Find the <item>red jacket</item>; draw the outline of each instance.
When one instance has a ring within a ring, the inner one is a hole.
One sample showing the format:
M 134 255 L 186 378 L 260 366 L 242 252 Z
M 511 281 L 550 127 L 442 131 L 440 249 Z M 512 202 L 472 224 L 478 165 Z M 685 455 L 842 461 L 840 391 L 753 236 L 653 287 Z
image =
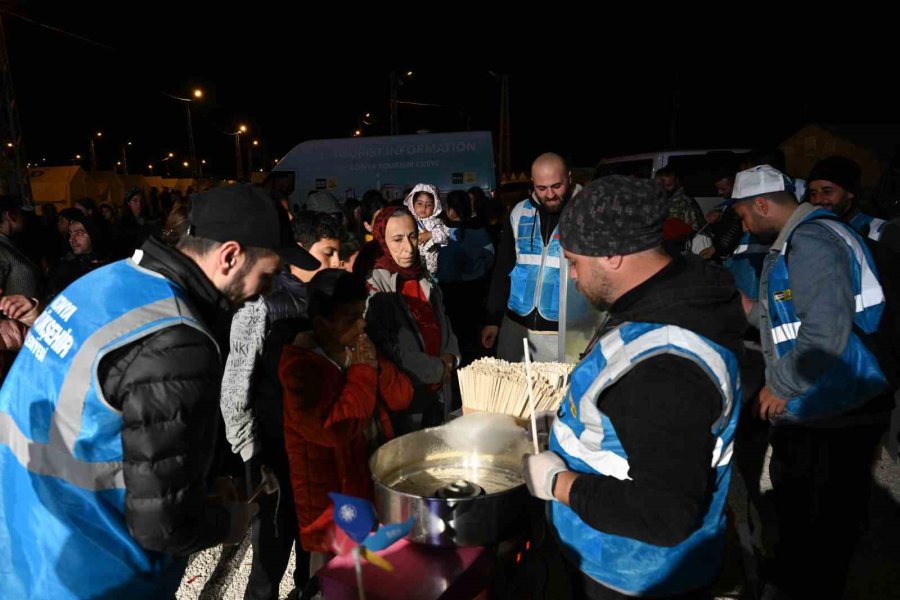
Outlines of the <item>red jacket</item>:
M 326 494 L 335 492 L 372 499 L 372 483 L 368 465 L 368 454 L 363 433 L 376 415 L 384 435 L 381 444 L 394 436 L 386 409 L 395 411 L 407 408 L 413 396 L 413 389 L 408 377 L 383 357 L 378 357 L 378 370 L 366 365 L 352 365 L 344 372 L 311 343 L 311 337 L 300 335 L 293 345 L 284 347 L 279 369 L 284 395 L 285 444 L 291 472 L 291 480 L 302 546 L 308 551 L 333 552 L 333 530 L 332 503 Z

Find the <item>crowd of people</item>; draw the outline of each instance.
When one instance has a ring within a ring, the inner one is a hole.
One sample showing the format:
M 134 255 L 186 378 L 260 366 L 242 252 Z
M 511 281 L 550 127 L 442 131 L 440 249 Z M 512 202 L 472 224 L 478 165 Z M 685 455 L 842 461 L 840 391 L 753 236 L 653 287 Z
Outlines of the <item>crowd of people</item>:
M 275 599 L 293 549 L 295 596 L 313 597 L 316 571 L 334 556 L 337 540 L 329 492 L 372 498 L 367 456 L 391 438 L 446 422 L 460 405 L 455 370 L 485 355 L 522 362 L 524 337 L 535 361 L 558 361 L 561 271 L 568 269 L 580 293 L 606 316 L 572 375 L 571 388 L 548 429 L 549 449 L 523 459 L 523 474 L 532 495 L 546 502 L 550 535 L 542 551 L 564 556 L 572 598 L 709 598 L 723 561 L 727 503 L 733 471 L 745 469 L 753 440 L 768 436 L 780 543 L 765 571 L 768 598 L 839 598 L 865 520 L 873 457 L 889 426 L 899 372 L 896 342 L 898 224 L 863 213 L 859 166 L 844 157 L 827 157 L 801 181 L 757 157 L 714 175 L 723 202 L 705 216 L 670 168 L 648 180 L 615 174 L 576 186 L 563 157 L 547 152 L 532 164 L 533 194 L 507 208 L 478 189 L 443 191 L 424 181 L 410 188 L 401 201 L 388 202 L 375 190 L 342 202 L 326 191 L 309 192 L 301 207 L 263 187 L 240 183 L 187 194 L 128 191 L 119 207 L 81 199 L 62 211 L 46 204 L 38 217 L 15 198 L 0 198 L 0 337 L 4 367 L 0 406 L 0 592 L 4 598 L 173 597 L 192 552 L 252 536 L 253 564 L 245 599 Z M 270 474 L 277 479 L 281 494 L 244 501 Z M 897 457 L 896 422 L 888 440 Z M 229 471 L 245 482 L 216 477 Z

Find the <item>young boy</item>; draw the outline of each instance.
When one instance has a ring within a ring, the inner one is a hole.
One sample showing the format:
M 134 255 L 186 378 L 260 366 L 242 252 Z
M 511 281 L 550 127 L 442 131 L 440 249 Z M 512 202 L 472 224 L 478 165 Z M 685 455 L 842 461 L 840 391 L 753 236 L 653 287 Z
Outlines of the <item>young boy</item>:
M 299 335 L 283 352 L 279 372 L 284 394 L 285 445 L 290 465 L 292 486 L 302 546 L 311 553 L 310 572 L 317 570 L 334 550 L 334 531 L 331 502 L 327 492 L 336 492 L 364 498 L 372 498 L 372 485 L 367 459 L 371 451 L 394 436 L 387 410 L 398 411 L 407 408 L 413 396 L 413 389 L 408 377 L 379 355 L 366 335 L 364 314 L 367 291 L 362 281 L 344 270 L 328 269 L 317 273 L 309 285 L 308 315 L 314 330 Z
M 432 275 L 436 274 L 438 267 L 438 256 L 439 246 L 447 246 L 449 238 L 449 229 L 439 216 L 442 210 L 439 194 L 434 186 L 427 184 L 417 184 L 406 198 L 405 205 L 415 217 L 418 224 L 420 253 L 427 269 Z

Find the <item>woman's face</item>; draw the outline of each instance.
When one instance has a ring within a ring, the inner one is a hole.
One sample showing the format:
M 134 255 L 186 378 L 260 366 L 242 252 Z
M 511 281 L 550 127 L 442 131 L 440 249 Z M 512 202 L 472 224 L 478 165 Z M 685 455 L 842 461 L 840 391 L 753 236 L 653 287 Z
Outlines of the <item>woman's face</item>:
M 403 268 L 413 267 L 417 259 L 418 241 L 418 233 L 416 225 L 412 218 L 408 215 L 401 214 L 390 218 L 387 223 L 385 231 L 385 240 L 392 258 L 397 265 Z
M 128 206 L 132 213 L 135 217 L 139 217 L 141 214 L 142 204 L 140 196 L 135 195 L 130 198 L 128 202 Z

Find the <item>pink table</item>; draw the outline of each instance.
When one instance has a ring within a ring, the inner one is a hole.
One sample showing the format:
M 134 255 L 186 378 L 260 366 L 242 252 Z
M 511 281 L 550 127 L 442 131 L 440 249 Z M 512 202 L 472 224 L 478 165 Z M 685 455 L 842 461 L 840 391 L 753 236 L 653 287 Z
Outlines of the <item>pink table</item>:
M 394 566 L 394 572 L 387 572 L 363 560 L 363 578 L 367 600 L 462 600 L 485 599 L 489 597 L 486 590 L 489 586 L 493 557 L 491 552 L 480 547 L 460 548 L 440 548 L 421 545 L 402 540 L 379 554 Z M 357 600 L 356 579 L 352 556 L 335 557 L 318 572 L 323 593 L 328 600 Z

